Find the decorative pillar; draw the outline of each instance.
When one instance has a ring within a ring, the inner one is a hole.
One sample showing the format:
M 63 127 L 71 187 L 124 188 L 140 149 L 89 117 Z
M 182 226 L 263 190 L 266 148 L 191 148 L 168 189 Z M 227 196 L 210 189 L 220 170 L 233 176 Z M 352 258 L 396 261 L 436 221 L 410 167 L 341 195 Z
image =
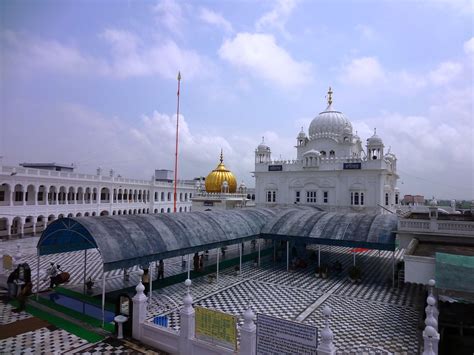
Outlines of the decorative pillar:
M 183 300 L 183 307 L 180 311 L 180 325 L 179 348 L 179 354 L 186 355 L 193 353 L 192 352 L 190 340 L 194 339 L 195 333 L 195 311 L 193 307 L 192 308 L 193 299 L 190 293 L 190 287 L 192 283 L 190 279 L 185 280 L 185 285 L 187 288 L 187 293 Z
M 335 347 L 333 343 L 333 333 L 329 325 L 329 319 L 331 315 L 331 309 L 328 305 L 323 308 L 323 313 L 326 319 L 325 322 L 325 328 L 321 332 L 321 342 L 317 349 L 317 355 L 335 355 L 336 351 Z
M 423 332 L 424 344 L 424 350 L 422 354 L 423 355 L 437 355 L 438 353 L 438 345 L 440 337 L 436 330 L 432 327 L 431 326 L 427 326 Z
M 435 284 L 436 284 L 434 279 L 430 279 L 428 283 L 429 287 L 429 295 L 433 297 L 434 303 L 432 304 L 433 308 L 433 316 L 434 316 L 436 320 L 438 320 L 439 312 L 439 311 L 436 306 L 436 297 L 434 294 L 434 290 Z M 427 308 L 424 310 L 426 311 L 428 307 L 427 305 Z M 429 306 L 428 299 L 427 301 L 427 302 Z
M 239 355 L 256 355 L 256 326 L 254 322 L 255 315 L 250 307 L 243 313 L 244 323 L 240 330 L 241 337 L 240 342 L 240 348 Z
M 145 288 L 141 280 L 142 280 L 143 270 L 139 269 L 138 273 L 139 277 L 139 282 L 135 289 L 137 293 L 132 299 L 133 303 L 133 308 L 132 331 L 132 336 L 134 339 L 141 340 L 141 327 L 146 318 L 147 306 L 147 298 L 144 292 Z

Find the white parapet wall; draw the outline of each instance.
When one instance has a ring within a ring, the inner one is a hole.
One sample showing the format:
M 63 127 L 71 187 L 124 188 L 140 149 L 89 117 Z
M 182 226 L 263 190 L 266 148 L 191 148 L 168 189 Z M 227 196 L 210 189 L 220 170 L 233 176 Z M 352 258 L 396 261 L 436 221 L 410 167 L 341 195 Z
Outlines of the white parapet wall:
M 154 348 L 162 350 L 167 352 L 171 354 L 179 354 L 179 332 L 166 328 L 159 326 L 149 322 L 145 322 L 141 324 L 141 337 L 140 341 Z

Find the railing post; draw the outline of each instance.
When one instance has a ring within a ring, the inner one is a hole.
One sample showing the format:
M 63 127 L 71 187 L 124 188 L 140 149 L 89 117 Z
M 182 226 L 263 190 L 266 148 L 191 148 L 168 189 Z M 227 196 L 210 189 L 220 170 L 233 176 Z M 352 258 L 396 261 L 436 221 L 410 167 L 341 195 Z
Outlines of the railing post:
M 144 292 L 145 288 L 141 280 L 142 280 L 143 270 L 139 270 L 138 275 L 139 273 L 139 282 L 136 288 L 136 295 L 132 298 L 133 304 L 133 308 L 132 331 L 132 336 L 134 339 L 141 340 L 141 331 L 142 325 L 146 318 L 147 306 L 147 298 Z
M 191 342 L 194 338 L 195 334 L 195 311 L 192 305 L 193 299 L 190 293 L 190 287 L 192 283 L 190 279 L 188 279 L 184 282 L 187 288 L 187 293 L 183 300 L 184 307 L 180 311 L 180 324 L 179 347 L 179 354 L 184 355 L 192 354 L 192 346 Z
M 317 349 L 317 355 L 336 355 L 336 350 L 333 341 L 334 336 L 332 331 L 329 325 L 329 319 L 331 315 L 331 308 L 328 306 L 324 306 L 323 313 L 326 319 L 325 322 L 325 328 L 321 332 L 321 342 Z
M 256 355 L 256 326 L 254 322 L 255 315 L 250 307 L 243 313 L 244 323 L 240 330 L 241 335 L 239 355 Z

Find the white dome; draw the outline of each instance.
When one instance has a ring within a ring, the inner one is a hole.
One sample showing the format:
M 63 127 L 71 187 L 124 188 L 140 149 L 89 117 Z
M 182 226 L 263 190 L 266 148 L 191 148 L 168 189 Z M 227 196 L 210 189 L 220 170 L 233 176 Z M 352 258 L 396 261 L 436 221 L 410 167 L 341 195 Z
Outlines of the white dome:
M 374 135 L 367 139 L 368 144 L 371 145 L 383 145 L 382 139 L 376 134 L 376 131 L 374 131 Z
M 338 111 L 332 109 L 331 104 L 327 109 L 319 114 L 311 123 L 309 129 L 309 135 L 311 139 L 322 137 L 331 137 L 336 138 L 343 135 L 352 135 L 352 124 L 345 116 L 342 112 Z
M 267 151 L 271 149 L 266 145 L 264 141 L 264 137 L 262 137 L 262 142 L 258 145 L 257 150 L 260 151 Z

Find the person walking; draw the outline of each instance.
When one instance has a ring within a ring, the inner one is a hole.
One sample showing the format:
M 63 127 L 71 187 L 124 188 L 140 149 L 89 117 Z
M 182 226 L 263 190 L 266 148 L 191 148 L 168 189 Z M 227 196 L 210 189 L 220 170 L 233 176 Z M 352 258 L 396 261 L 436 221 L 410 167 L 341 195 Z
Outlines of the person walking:
M 159 278 L 164 279 L 164 264 L 163 259 L 161 259 L 159 260 L 158 269 L 158 278 L 156 279 L 160 280 L 161 279 Z

